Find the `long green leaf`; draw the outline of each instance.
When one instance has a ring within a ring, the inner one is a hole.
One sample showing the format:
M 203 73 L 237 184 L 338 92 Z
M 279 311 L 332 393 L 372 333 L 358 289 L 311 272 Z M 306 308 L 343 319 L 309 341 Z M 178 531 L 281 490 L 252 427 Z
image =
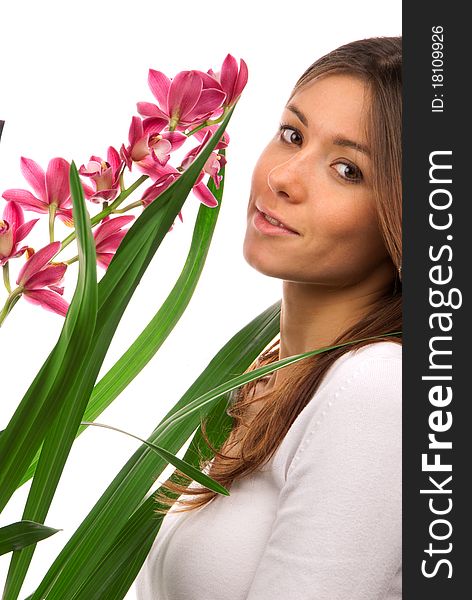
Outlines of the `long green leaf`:
M 148 447 L 153 450 L 167 462 L 173 465 L 190 478 L 196 481 L 202 485 L 218 493 L 228 496 L 229 492 L 216 481 L 206 475 L 186 461 L 179 458 L 164 448 L 150 442 L 123 430 L 112 426 L 94 422 L 86 422 L 86 426 L 94 426 L 101 427 L 115 431 L 124 434 L 140 441 Z
M 72 600 L 121 600 L 126 594 L 136 577 L 147 555 L 160 528 L 163 516 L 155 512 L 157 504 L 153 495 L 144 501 L 132 515 L 109 549 L 86 582 L 74 596 Z M 219 448 L 225 440 L 231 428 L 232 420 L 227 413 L 228 397 L 223 397 L 209 414 L 207 423 L 206 432 L 213 446 Z M 192 439 L 184 457 L 185 461 L 199 468 L 200 455 L 205 459 L 211 458 L 212 454 L 203 437 L 200 426 Z M 171 498 L 177 499 L 178 495 L 159 488 Z
M 99 371 L 116 329 L 124 311 L 152 257 L 175 219 L 208 157 L 221 137 L 235 107 L 233 107 L 212 137 L 190 167 L 159 197 L 159 201 L 152 202 L 130 228 L 125 236 L 98 287 L 98 311 L 95 327 L 88 330 L 93 334 L 90 352 L 84 352 L 79 363 L 76 367 L 76 373 L 80 374 L 81 382 L 77 390 L 72 389 L 72 395 L 79 391 L 88 401 Z M 55 428 L 46 449 L 46 442 L 41 452 L 42 457 L 45 452 L 44 469 L 41 474 L 41 483 L 50 463 L 58 467 L 53 475 L 59 477 L 63 467 L 62 461 L 62 450 L 56 458 L 56 448 L 66 445 L 76 435 L 80 421 L 69 419 L 70 426 L 61 442 L 62 433 L 59 428 Z M 14 600 L 24 578 L 31 556 L 24 552 L 23 558 L 14 559 L 15 563 L 11 565 L 7 588 L 8 595 L 5 600 Z M 49 507 L 55 487 L 52 483 L 50 487 L 42 486 L 40 492 L 35 494 L 35 501 L 26 507 L 25 512 L 45 517 Z M 77 423 L 76 429 L 72 433 L 73 423 Z M 73 417 L 79 416 L 79 407 Z M 35 478 L 41 463 L 40 457 Z M 26 467 L 20 474 L 24 474 Z
M 74 296 L 70 305 L 59 340 L 31 385 L 0 438 L 0 513 L 9 500 L 43 440 L 55 417 L 61 409 L 63 397 L 70 385 L 71 375 L 81 362 L 83 356 L 88 351 L 96 315 L 96 263 L 89 257 L 85 262 L 83 256 L 94 256 L 95 248 L 89 224 L 89 217 L 84 204 L 74 206 L 78 237 L 79 255 L 82 263 Z
M 88 364 L 83 370 L 83 388 L 87 391 L 92 389 L 110 343 L 123 313 L 133 293 L 155 252 L 175 219 L 211 152 L 221 137 L 233 112 L 234 106 L 229 112 L 218 129 L 192 164 L 155 202 L 151 203 L 130 228 L 117 251 L 98 287 L 98 313 L 92 345 L 93 351 L 88 353 Z M 70 336 L 74 347 L 78 345 L 79 336 L 71 336 L 77 316 L 77 307 L 72 303 L 59 341 L 35 379 L 9 425 L 0 439 L 0 512 L 12 494 L 12 483 L 16 488 L 24 475 L 41 444 L 45 434 L 58 410 L 56 394 L 49 394 L 60 369 Z M 34 431 L 24 432 L 25 413 L 35 425 Z M 59 388 L 62 393 L 68 389 L 66 383 L 59 378 Z M 21 444 L 24 450 L 23 454 L 16 451 Z
M 162 306 L 135 341 L 95 386 L 83 417 L 83 421 L 93 421 L 101 414 L 146 365 L 157 352 L 169 335 L 186 309 L 195 290 L 204 266 L 221 207 L 224 189 L 225 171 L 224 166 L 219 173 L 222 178 L 218 189 L 211 178 L 208 187 L 218 201 L 218 206 L 211 209 L 204 205 L 200 204 L 190 247 L 182 272 Z M 21 485 L 30 479 L 34 473 L 39 457 L 38 453 L 19 485 Z M 80 426 L 77 436 L 85 430 L 87 426 Z M 224 156 L 225 150 L 219 151 Z
M 48 527 L 41 524 L 30 521 L 21 521 L 0 528 L 0 555 L 19 550 L 31 544 L 35 544 L 40 541 L 56 533 L 61 530 Z
M 154 522 L 152 516 L 152 504 L 147 500 L 131 518 L 90 575 L 85 577 L 84 587 L 78 591 L 76 596 L 63 596 L 68 599 L 73 598 L 86 598 L 96 586 L 103 594 L 102 598 L 117 598 L 123 595 L 131 584 L 144 559 L 152 541 L 160 526 L 160 522 Z M 224 390 L 228 391 L 240 386 L 234 386 L 237 381 L 241 384 L 259 377 L 268 372 L 275 370 L 273 365 L 285 366 L 295 361 L 295 356 L 267 366 L 256 369 L 251 372 L 230 380 L 200 397 L 200 401 L 212 394 L 215 398 L 220 397 Z M 125 566 L 130 561 L 130 548 L 136 549 L 141 547 L 141 553 L 137 550 L 140 560 L 136 554 L 129 565 L 129 571 L 125 573 L 126 567 L 121 570 L 111 566 L 117 562 Z M 320 353 L 331 349 L 355 343 L 348 342 L 315 351 L 298 355 L 298 359 Z M 59 598 L 59 593 L 65 594 L 65 588 L 60 592 L 54 588 L 47 598 Z M 395 332 L 382 336 L 374 336 L 357 341 L 369 340 L 392 335 L 396 335 L 401 332 Z M 172 419 L 170 417 L 161 423 L 164 432 L 169 429 L 168 424 Z M 157 427 L 153 435 L 155 440 L 159 438 Z M 174 425 L 170 431 L 174 432 L 179 428 Z M 181 410 L 172 411 L 174 415 L 178 415 Z M 181 445 L 186 442 L 182 436 Z M 86 558 L 85 549 L 82 555 Z M 90 597 L 97 598 L 93 593 Z M 181 421 L 181 416 L 176 418 Z
M 137 450 L 113 481 L 61 552 L 32 597 L 36 600 L 44 597 L 65 600 L 71 597 L 93 571 L 130 517 L 140 504 L 165 467 L 165 461 L 144 445 Z M 220 350 L 200 376 L 168 414 L 174 413 L 203 392 L 236 373 L 244 372 L 265 347 L 272 341 L 279 331 L 280 313 L 280 302 L 277 302 L 239 332 Z M 161 445 L 173 453 L 178 452 L 200 423 L 200 418 L 208 413 L 210 406 L 205 406 L 200 416 L 196 411 L 191 417 L 163 436 Z M 156 442 L 152 434 L 147 441 Z
M 95 325 L 97 303 L 96 250 L 88 215 L 85 206 L 83 190 L 75 164 L 72 163 L 70 171 L 70 186 L 73 204 L 73 212 L 79 236 L 79 280 L 82 276 L 85 284 L 81 290 L 84 305 L 88 309 L 77 320 L 72 335 L 81 338 L 82 346 L 81 354 L 76 353 L 74 363 L 63 364 L 61 376 L 67 383 L 64 389 L 59 412 L 46 434 L 39 461 L 23 514 L 23 520 L 44 522 L 83 413 L 91 392 L 82 386 L 81 369 L 86 361 Z M 3 600 L 15 600 L 18 596 L 35 549 L 34 543 L 23 550 L 14 552 L 12 558 L 3 595 Z

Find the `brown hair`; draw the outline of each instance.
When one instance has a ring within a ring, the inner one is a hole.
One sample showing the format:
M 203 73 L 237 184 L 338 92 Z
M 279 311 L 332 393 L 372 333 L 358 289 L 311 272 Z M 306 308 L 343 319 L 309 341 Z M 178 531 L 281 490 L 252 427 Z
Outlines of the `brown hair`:
M 332 345 L 402 330 L 402 286 L 400 273 L 402 254 L 402 206 L 401 183 L 402 141 L 402 98 L 401 37 L 375 37 L 348 43 L 320 58 L 307 69 L 297 82 L 290 98 L 304 85 L 325 74 L 344 73 L 360 77 L 370 88 L 372 100 L 367 116 L 368 139 L 372 152 L 373 170 L 373 190 L 376 202 L 379 228 L 392 262 L 392 285 L 361 320 L 337 338 Z M 234 419 L 232 433 L 219 450 L 213 447 L 205 432 L 205 422 L 201 423 L 203 437 L 216 456 L 211 461 L 200 459 L 200 469 L 210 466 L 205 472 L 228 489 L 235 480 L 248 475 L 268 462 L 278 448 L 294 421 L 313 396 L 327 371 L 339 357 L 345 353 L 375 342 L 368 340 L 332 350 L 304 359 L 289 367 L 288 375 L 277 388 L 270 389 L 253 400 L 257 379 L 239 388 L 227 412 Z M 167 490 L 196 498 L 179 498 L 180 512 L 203 506 L 219 494 L 199 485 L 188 487 L 188 478 L 177 470 L 156 495 L 160 505 L 156 512 L 165 513 L 174 501 L 167 496 Z M 280 336 L 246 371 L 250 371 L 279 359 Z M 264 399 L 262 407 L 250 427 L 246 427 L 245 418 L 252 403 Z M 240 451 L 235 457 L 224 454 L 233 444 L 240 442 Z M 377 341 L 393 341 L 401 344 L 400 336 L 379 337 Z M 187 481 L 187 485 L 181 485 L 178 481 Z

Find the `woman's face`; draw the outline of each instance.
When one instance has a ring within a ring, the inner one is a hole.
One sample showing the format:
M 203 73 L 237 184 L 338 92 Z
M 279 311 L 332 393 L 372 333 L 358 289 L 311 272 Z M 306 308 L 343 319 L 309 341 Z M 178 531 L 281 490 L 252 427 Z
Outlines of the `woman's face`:
M 254 169 L 247 215 L 247 228 L 243 249 L 244 257 L 251 266 L 267 275 L 289 281 L 316 283 L 337 287 L 356 283 L 370 276 L 385 275 L 381 279 L 388 281 L 392 278 L 392 266 L 378 227 L 372 185 L 372 168 L 366 136 L 366 112 L 370 103 L 369 88 L 358 78 L 344 74 L 329 74 L 309 83 L 295 94 L 283 111 L 281 128 L 263 151 Z M 267 222 L 260 211 L 268 213 L 297 233 L 289 232 Z

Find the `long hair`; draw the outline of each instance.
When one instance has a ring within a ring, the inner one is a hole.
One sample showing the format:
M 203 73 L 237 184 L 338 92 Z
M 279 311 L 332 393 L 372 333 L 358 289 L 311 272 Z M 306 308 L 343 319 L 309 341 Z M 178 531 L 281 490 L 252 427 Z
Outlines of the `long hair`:
M 402 330 L 402 288 L 401 277 L 402 245 L 402 201 L 401 178 L 402 148 L 402 65 L 401 37 L 375 37 L 348 43 L 320 58 L 309 67 L 296 83 L 290 98 L 302 87 L 324 74 L 344 73 L 357 76 L 369 86 L 372 99 L 367 115 L 367 136 L 371 149 L 373 165 L 373 187 L 379 229 L 392 262 L 392 278 L 391 285 L 361 320 L 341 334 L 332 345 Z M 254 397 L 257 380 L 240 387 L 227 410 L 227 414 L 233 418 L 233 426 L 230 434 L 219 450 L 213 447 L 206 433 L 205 420 L 201 424 L 203 437 L 214 453 L 212 461 L 200 459 L 200 468 L 228 489 L 235 480 L 248 475 L 266 464 L 274 454 L 297 417 L 314 395 L 328 369 L 344 353 L 374 342 L 369 340 L 328 351 L 302 360 L 290 366 L 289 374 L 280 385 Z M 188 496 L 178 500 L 182 512 L 201 507 L 219 494 L 199 485 L 188 485 L 188 478 L 178 470 L 162 486 L 155 497 L 159 501 L 158 513 L 166 513 L 179 493 Z M 280 335 L 246 371 L 250 371 L 279 359 Z M 252 403 L 262 400 L 262 407 L 247 428 L 245 421 Z M 401 338 L 394 336 L 379 337 L 376 341 L 393 341 L 401 344 Z M 238 442 L 240 450 L 232 457 L 226 454 Z

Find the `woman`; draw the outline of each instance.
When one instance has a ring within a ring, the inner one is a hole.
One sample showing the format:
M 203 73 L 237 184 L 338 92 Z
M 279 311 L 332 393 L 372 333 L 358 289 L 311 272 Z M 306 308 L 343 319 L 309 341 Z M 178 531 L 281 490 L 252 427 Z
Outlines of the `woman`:
M 349 345 L 305 359 L 240 388 L 228 412 L 235 419 L 231 435 L 210 464 L 209 474 L 230 489 L 230 497 L 220 496 L 198 485 L 168 487 L 186 494 L 180 499 L 189 512 L 173 511 L 167 515 L 137 582 L 139 600 L 309 600 L 391 600 L 401 598 L 401 337 L 383 335 L 401 331 L 401 106 L 401 37 L 381 37 L 357 41 L 341 47 L 316 61 L 298 81 L 283 112 L 281 126 L 262 154 L 254 170 L 248 208 L 244 258 L 261 273 L 284 281 L 279 340 L 261 356 L 253 368 L 299 353 L 373 336 L 379 339 Z

